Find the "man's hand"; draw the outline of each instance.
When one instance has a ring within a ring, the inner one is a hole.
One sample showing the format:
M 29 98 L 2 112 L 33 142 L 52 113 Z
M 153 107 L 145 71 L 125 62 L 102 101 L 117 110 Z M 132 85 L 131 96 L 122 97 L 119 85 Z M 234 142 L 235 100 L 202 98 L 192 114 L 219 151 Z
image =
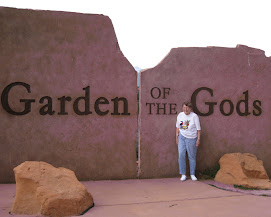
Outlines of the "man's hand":
M 178 146 L 178 136 L 176 136 L 176 143 Z
M 197 148 L 200 144 L 200 141 L 201 140 L 197 139 L 196 144 Z

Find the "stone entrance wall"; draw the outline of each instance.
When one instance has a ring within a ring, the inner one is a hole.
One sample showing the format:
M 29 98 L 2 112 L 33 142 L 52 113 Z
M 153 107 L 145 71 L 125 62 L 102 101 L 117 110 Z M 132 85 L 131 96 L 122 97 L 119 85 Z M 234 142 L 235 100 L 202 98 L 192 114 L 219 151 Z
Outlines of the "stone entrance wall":
M 117 179 L 136 178 L 136 148 L 137 114 L 137 82 L 136 71 L 123 55 L 119 48 L 111 20 L 107 17 L 102 15 L 91 15 L 62 12 L 22 10 L 7 8 L 0 8 L 0 71 L 1 75 L 0 86 L 1 97 L 0 116 L 0 182 L 14 182 L 13 168 L 26 160 L 45 161 L 57 167 L 61 166 L 73 170 L 80 180 Z
M 271 94 L 271 88 L 270 84 L 271 78 L 271 59 L 266 57 L 263 51 L 239 45 L 235 48 L 222 48 L 218 47 L 198 48 L 174 48 L 156 67 L 141 72 L 140 107 L 140 178 L 150 178 L 178 176 L 178 161 L 177 146 L 175 142 L 175 126 L 177 114 L 182 111 L 182 103 L 190 99 L 195 105 L 194 110 L 199 116 L 202 128 L 201 144 L 198 150 L 197 163 L 197 169 L 201 171 L 214 166 L 222 155 L 233 152 L 248 152 L 254 154 L 263 161 L 269 176 L 271 175 L 270 149 L 271 141 Z
M 1 75 L 0 86 L 1 97 L 0 116 L 0 182 L 14 182 L 14 177 L 12 169 L 24 161 L 45 161 L 57 167 L 61 166 L 73 170 L 80 180 L 118 179 L 137 178 L 136 157 L 136 133 L 140 130 L 139 178 L 174 177 L 178 175 L 177 146 L 175 142 L 175 125 L 177 114 L 182 110 L 181 106 L 184 101 L 191 100 L 194 104 L 194 111 L 199 115 L 202 127 L 201 144 L 198 151 L 198 170 L 202 171 L 215 165 L 220 157 L 226 153 L 235 152 L 248 152 L 254 154 L 263 161 L 269 176 L 271 175 L 271 164 L 269 160 L 271 140 L 271 98 L 270 94 L 271 90 L 271 60 L 265 56 L 263 51 L 243 46 L 232 48 L 209 47 L 205 48 L 174 48 L 156 67 L 141 72 L 139 126 L 137 126 L 137 73 L 120 51 L 112 23 L 108 17 L 101 15 L 91 15 L 62 12 L 23 10 L 0 8 L 0 71 Z

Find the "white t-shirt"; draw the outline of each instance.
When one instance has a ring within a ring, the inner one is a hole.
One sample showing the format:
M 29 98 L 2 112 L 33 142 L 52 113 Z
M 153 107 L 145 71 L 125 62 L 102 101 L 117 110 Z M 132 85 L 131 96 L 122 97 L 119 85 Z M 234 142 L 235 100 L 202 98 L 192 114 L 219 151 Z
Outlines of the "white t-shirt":
M 200 130 L 201 130 L 200 123 L 198 116 L 198 115 L 191 111 L 189 115 L 187 115 L 183 112 L 180 112 L 177 117 L 176 128 L 179 128 L 180 133 L 185 137 L 191 139 L 193 139 L 197 137 L 197 131 Z

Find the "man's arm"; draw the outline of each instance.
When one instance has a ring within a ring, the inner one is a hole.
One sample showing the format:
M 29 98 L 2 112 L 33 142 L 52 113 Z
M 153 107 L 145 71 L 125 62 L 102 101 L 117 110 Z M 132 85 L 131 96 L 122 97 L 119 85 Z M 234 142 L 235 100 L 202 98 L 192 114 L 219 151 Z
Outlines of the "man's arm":
M 179 128 L 176 127 L 176 143 L 178 146 L 178 140 Z
M 198 130 L 197 133 L 197 137 L 196 146 L 199 146 L 200 144 L 200 142 L 201 130 Z

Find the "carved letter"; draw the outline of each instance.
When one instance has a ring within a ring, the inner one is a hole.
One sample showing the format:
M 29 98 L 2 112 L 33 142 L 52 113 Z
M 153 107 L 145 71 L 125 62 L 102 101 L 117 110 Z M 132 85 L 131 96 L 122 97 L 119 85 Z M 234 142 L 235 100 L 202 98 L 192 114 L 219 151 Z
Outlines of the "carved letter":
M 39 113 L 41 114 L 39 115 L 45 115 L 47 114 L 52 115 L 56 112 L 54 110 L 53 112 L 52 105 L 52 98 L 48 96 L 45 96 L 41 98 L 39 102 L 40 103 L 42 104 L 46 98 L 47 102 L 48 100 L 48 104 L 45 105 L 41 108 Z
M 157 114 L 160 114 L 160 110 L 164 111 L 163 112 L 162 114 L 166 114 L 166 104 L 168 103 L 156 103 L 157 107 Z M 161 104 L 164 106 L 160 107 L 160 105 Z
M 126 98 L 122 97 L 118 98 L 118 97 L 115 98 L 110 100 L 114 102 L 114 112 L 110 114 L 114 115 L 130 115 L 130 113 L 128 113 L 128 102 Z M 118 110 L 119 106 L 119 101 L 123 101 L 123 112 L 124 113 L 120 114 Z
M 71 101 L 72 100 L 71 97 L 68 96 L 68 97 L 63 96 L 63 97 L 57 99 L 60 100 L 61 104 L 60 105 L 60 113 L 59 111 L 58 115 L 68 115 L 68 114 L 65 110 L 65 101 Z
M 220 105 L 220 111 L 223 115 L 228 116 L 232 114 L 234 110 L 234 106 L 232 102 L 229 100 L 223 100 Z M 224 109 L 224 105 L 227 101 L 228 102 L 230 106 L 230 111 L 227 113 L 225 113 Z
M 158 99 L 161 95 L 161 90 L 157 87 L 153 87 L 151 90 L 151 97 L 155 99 Z M 154 89 L 158 89 L 158 96 L 156 97 L 153 96 L 153 91 Z
M 12 87 L 18 86 L 22 86 L 26 88 L 29 94 L 30 92 L 31 94 L 30 85 L 22 82 L 15 82 L 10 84 L 3 90 L 1 97 L 1 100 L 2 106 L 7 113 L 14 115 L 24 115 L 29 113 L 30 111 L 31 113 L 31 103 L 36 101 L 33 99 L 20 99 L 20 102 L 24 102 L 25 103 L 24 110 L 21 112 L 17 112 L 11 109 L 9 104 L 8 97 L 9 91 L 10 91 Z
M 261 103 L 261 101 L 257 100 L 256 99 L 253 103 L 253 106 L 256 110 L 257 111 L 253 110 L 253 114 L 254 116 L 258 116 L 262 114 Z M 257 113 L 255 112 L 258 111 Z M 258 106 L 257 104 L 258 102 Z
M 237 113 L 241 116 L 248 116 L 250 114 L 248 108 L 249 110 L 248 105 L 248 90 L 242 93 L 245 94 L 245 99 L 243 100 L 238 101 L 237 106 L 236 104 L 236 109 Z M 245 112 L 241 112 L 240 107 L 240 105 L 242 102 L 245 103 Z
M 149 106 L 149 114 L 152 114 L 152 105 L 155 105 L 155 103 L 146 103 L 146 106 L 150 105 Z
M 176 107 L 177 105 L 174 103 L 170 103 L 170 113 L 168 114 L 172 115 L 170 114 L 176 115 L 177 114 Z M 174 113 L 171 112 L 174 111 Z M 172 106 L 173 106 L 173 107 L 172 108 Z
M 109 111 L 109 110 L 104 111 L 104 112 L 100 110 L 99 105 L 100 104 L 109 104 L 109 102 L 105 97 L 102 97 L 98 98 L 95 102 L 95 106 L 94 104 L 95 111 L 98 115 L 102 116 L 106 115 Z
M 89 101 L 90 95 L 89 90 L 89 86 L 86 87 L 82 89 L 85 90 L 85 96 L 83 97 L 78 97 L 74 102 L 73 106 L 74 112 L 78 115 L 87 115 L 92 113 L 89 109 Z M 85 105 L 85 109 L 84 111 L 80 111 L 78 107 L 79 107 L 79 101 L 82 100 L 83 100 Z
M 161 99 L 166 99 L 165 95 L 167 95 L 165 94 L 169 95 L 170 88 L 163 88 L 163 98 Z
M 209 92 L 212 97 L 213 95 L 213 90 L 207 87 L 202 87 L 197 89 L 193 92 L 193 93 L 191 97 L 191 101 L 193 106 L 193 111 L 200 116 L 208 116 L 212 114 L 213 114 L 214 110 L 214 105 L 218 104 L 216 103 L 218 102 L 205 102 L 205 104 L 209 106 L 209 109 L 207 113 L 203 113 L 198 110 L 196 102 L 196 98 L 199 92 L 203 90 L 205 90 Z

